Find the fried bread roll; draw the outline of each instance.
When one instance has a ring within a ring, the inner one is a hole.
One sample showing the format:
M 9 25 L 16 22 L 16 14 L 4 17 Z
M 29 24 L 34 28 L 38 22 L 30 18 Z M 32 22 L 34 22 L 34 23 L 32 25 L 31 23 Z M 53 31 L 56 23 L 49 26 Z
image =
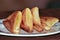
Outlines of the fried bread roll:
M 32 32 L 33 30 L 33 18 L 31 12 L 29 8 L 26 8 L 22 11 L 23 15 L 23 20 L 21 26 L 22 29 L 28 32 Z
M 20 33 L 20 26 L 22 19 L 22 15 L 21 11 L 18 11 L 14 12 L 3 21 L 3 23 L 8 30 L 12 33 L 16 34 Z
M 43 26 L 45 30 L 50 30 L 53 25 L 59 21 L 59 19 L 54 17 L 41 17 L 41 21 Z
M 42 31 L 43 28 L 42 27 L 39 15 L 39 8 L 37 7 L 32 8 L 31 10 L 33 17 L 34 29 L 38 31 Z M 38 30 L 38 28 L 39 28 L 39 29 Z

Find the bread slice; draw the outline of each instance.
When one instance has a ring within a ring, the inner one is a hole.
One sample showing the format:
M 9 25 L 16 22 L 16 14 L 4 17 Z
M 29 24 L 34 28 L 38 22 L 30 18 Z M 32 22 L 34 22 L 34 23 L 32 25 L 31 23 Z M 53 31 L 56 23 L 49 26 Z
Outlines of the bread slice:
M 29 8 L 26 8 L 22 11 L 23 15 L 23 20 L 21 26 L 21 28 L 28 32 L 32 32 L 33 30 L 33 18 L 31 12 Z
M 52 17 L 41 17 L 41 21 L 43 26 L 45 30 L 50 30 L 54 24 L 58 22 L 60 20 L 58 18 Z
M 20 26 L 22 19 L 22 15 L 21 11 L 17 11 L 15 12 L 14 12 L 3 21 L 3 23 L 8 30 L 12 33 L 18 34 L 19 32 L 20 34 Z
M 33 15 L 33 19 L 34 29 L 38 31 L 42 31 L 43 28 L 42 27 L 39 15 L 39 8 L 37 7 L 35 7 L 31 9 L 32 15 Z
M 32 8 L 31 10 L 33 17 L 34 24 L 38 25 L 42 24 L 41 23 L 39 15 L 39 8 L 37 7 Z

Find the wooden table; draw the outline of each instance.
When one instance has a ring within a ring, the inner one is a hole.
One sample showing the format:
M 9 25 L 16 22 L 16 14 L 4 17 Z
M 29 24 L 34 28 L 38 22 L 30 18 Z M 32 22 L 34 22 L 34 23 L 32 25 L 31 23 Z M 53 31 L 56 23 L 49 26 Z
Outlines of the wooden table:
M 25 37 L 16 37 L 4 36 L 0 35 L 0 40 L 60 40 L 60 34 L 57 34 L 48 36 L 38 37 L 29 37 L 31 38 Z M 60 20 L 60 9 L 43 9 L 45 10 L 40 10 L 40 15 L 47 16 L 51 16 L 58 17 Z M 0 12 L 0 19 L 5 18 L 9 15 L 10 15 L 12 11 L 10 12 L 4 11 L 6 12 Z

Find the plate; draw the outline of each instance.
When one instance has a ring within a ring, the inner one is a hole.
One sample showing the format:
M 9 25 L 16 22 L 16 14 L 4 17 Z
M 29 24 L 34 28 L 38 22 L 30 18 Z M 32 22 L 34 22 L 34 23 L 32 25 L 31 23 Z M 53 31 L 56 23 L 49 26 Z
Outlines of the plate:
M 45 30 L 41 32 L 37 32 L 35 29 L 32 33 L 28 33 L 21 29 L 21 33 L 19 34 L 12 34 L 7 30 L 3 24 L 3 19 L 0 19 L 0 35 L 13 36 L 17 36 L 24 37 L 28 37 L 41 36 L 46 36 L 55 34 L 60 33 L 60 22 L 56 23 L 49 31 L 45 31 Z

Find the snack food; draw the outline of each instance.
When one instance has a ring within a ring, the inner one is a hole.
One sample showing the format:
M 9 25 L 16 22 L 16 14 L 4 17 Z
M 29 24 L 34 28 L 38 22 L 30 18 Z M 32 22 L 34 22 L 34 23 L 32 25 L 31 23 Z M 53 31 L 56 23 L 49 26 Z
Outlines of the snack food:
M 22 19 L 22 15 L 21 11 L 17 11 L 15 12 L 14 12 L 8 17 L 3 21 L 3 23 L 8 30 L 12 33 L 19 34 L 20 32 L 20 26 Z
M 58 22 L 60 20 L 58 18 L 54 17 L 41 17 L 41 21 L 43 26 L 45 30 L 50 30 L 54 24 Z
M 42 31 L 43 29 L 43 27 L 42 27 L 39 15 L 39 8 L 37 7 L 32 8 L 31 10 L 33 17 L 34 29 L 38 31 Z M 39 28 L 39 29 L 38 30 L 38 28 Z
M 12 33 L 17 34 L 19 34 L 21 30 L 19 29 L 22 29 L 27 32 L 30 33 L 31 33 L 35 30 L 39 32 L 41 32 L 45 30 L 50 30 L 53 26 L 53 25 L 59 21 L 59 19 L 55 17 L 50 17 L 46 16 L 48 17 L 44 16 L 46 17 L 40 16 L 39 15 L 39 8 L 38 7 L 34 7 L 30 10 L 29 8 L 25 8 L 22 12 L 20 11 L 16 11 L 11 14 L 11 15 L 4 19 L 3 23 L 8 30 Z
M 21 28 L 28 32 L 32 32 L 33 30 L 33 19 L 32 14 L 29 8 L 25 8 L 22 12 L 23 16 L 22 21 Z

